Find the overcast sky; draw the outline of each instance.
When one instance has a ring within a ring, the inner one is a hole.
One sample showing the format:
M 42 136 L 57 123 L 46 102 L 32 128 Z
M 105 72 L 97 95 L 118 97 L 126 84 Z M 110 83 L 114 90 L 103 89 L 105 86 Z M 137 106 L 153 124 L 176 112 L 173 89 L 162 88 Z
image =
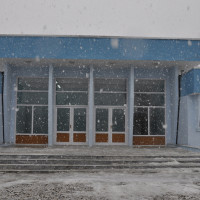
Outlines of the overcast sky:
M 62 35 L 66 36 L 71 35 L 111 36 L 134 37 L 161 38 L 177 38 L 200 39 L 200 0 L 0 0 L 0 34 L 39 35 Z

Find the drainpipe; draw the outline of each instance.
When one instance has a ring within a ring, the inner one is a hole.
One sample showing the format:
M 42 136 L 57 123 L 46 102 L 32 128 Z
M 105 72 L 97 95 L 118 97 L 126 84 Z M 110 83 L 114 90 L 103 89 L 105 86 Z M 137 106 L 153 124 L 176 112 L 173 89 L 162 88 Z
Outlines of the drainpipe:
M 182 75 L 179 75 L 178 78 L 178 86 L 179 90 L 177 91 L 179 91 L 178 102 L 178 108 L 177 123 L 176 138 L 176 146 L 178 143 L 178 136 L 179 124 L 179 120 L 180 106 L 180 101 L 181 89 L 180 91 L 181 87 L 181 79 Z

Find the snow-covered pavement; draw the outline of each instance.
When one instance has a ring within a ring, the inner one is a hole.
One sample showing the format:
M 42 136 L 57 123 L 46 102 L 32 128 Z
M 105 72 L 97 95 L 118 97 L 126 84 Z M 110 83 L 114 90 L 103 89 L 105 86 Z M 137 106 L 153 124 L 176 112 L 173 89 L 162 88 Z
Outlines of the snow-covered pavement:
M 45 174 L 41 173 L 0 173 L 0 199 L 13 200 L 20 200 L 24 199 L 29 200 L 50 199 L 55 200 L 59 199 L 60 200 L 68 199 L 77 200 L 81 199 L 88 200 L 116 200 L 120 199 L 141 200 L 173 200 L 177 199 L 200 200 L 200 168 L 189 168 L 185 169 L 165 168 L 161 169 L 157 168 L 153 169 L 133 169 L 107 170 L 91 171 L 87 170 L 83 172 L 71 171 L 64 173 L 49 173 Z M 154 155 L 161 156 L 200 156 L 199 152 L 188 151 L 182 148 L 145 148 L 115 147 L 92 147 L 92 148 L 80 146 L 72 147 L 34 148 L 0 147 L 0 154 L 32 154 L 81 155 L 117 155 L 121 156 L 126 155 L 134 156 L 139 155 L 150 156 Z
M 106 200 L 104 199 L 114 200 L 121 199 L 123 200 L 128 199 L 133 200 L 138 199 L 159 200 L 163 199 L 167 200 L 176 199 L 189 199 L 196 200 L 200 199 L 200 169 L 166 169 L 164 170 L 156 170 L 148 171 L 144 170 L 140 171 L 122 171 L 92 172 L 94 173 L 86 172 L 72 172 L 66 173 L 44 174 L 1 174 L 0 185 L 0 199 L 17 200 L 27 199 L 32 200 L 46 199 L 59 200 L 69 199 L 78 200 L 76 199 L 94 200 L 99 199 Z

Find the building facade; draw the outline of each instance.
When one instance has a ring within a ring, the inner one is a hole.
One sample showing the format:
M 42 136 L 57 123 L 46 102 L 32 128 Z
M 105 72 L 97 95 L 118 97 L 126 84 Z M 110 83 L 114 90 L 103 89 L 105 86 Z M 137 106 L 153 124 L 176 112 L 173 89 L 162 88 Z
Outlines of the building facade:
M 45 145 L 127 145 L 131 146 L 144 145 L 166 145 L 173 144 L 198 145 L 199 120 L 199 71 L 198 66 L 200 62 L 200 41 L 152 39 L 143 39 L 103 37 L 67 37 L 29 36 L 0 36 L 1 91 L 0 114 L 0 144 Z

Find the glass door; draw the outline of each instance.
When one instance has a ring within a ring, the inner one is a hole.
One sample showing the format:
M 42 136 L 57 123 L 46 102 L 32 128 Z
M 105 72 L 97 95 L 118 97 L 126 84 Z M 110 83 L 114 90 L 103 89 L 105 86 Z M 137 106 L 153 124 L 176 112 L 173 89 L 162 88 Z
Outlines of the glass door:
M 86 134 L 87 130 L 86 123 L 87 125 L 86 120 L 87 122 L 86 118 L 87 114 L 86 116 L 87 111 L 86 108 L 73 108 L 73 112 L 72 113 L 73 119 L 71 123 L 73 124 L 72 128 L 72 132 L 73 138 L 71 138 L 71 141 L 73 141 L 73 143 L 78 143 L 76 142 L 81 143 L 79 142 L 85 143 L 86 141 Z
M 126 142 L 125 127 L 125 108 L 104 108 L 99 107 L 97 108 L 96 109 L 96 122 L 95 133 L 96 131 L 95 138 L 96 144 L 102 144 L 100 143 L 107 144 L 123 144 Z
M 110 132 L 109 127 L 109 109 L 107 108 L 96 108 L 96 132 L 95 139 L 96 143 L 108 143 L 109 141 L 109 130 Z
M 88 79 L 84 78 L 56 78 L 56 98 L 57 118 L 56 123 L 57 123 L 55 127 L 57 127 L 56 132 L 56 138 L 55 140 L 57 144 L 87 144 L 87 118 L 88 96 Z
M 78 144 L 87 142 L 87 116 L 87 108 L 85 107 L 58 107 L 57 110 L 57 129 L 56 134 L 57 132 L 56 138 L 56 142 L 61 144 L 63 143 L 74 144 L 78 143 Z
M 125 109 L 123 108 L 113 108 L 111 109 L 112 119 L 111 131 L 112 133 L 112 143 L 125 143 L 125 113 Z
M 70 140 L 71 130 L 70 115 L 71 111 L 70 113 L 70 108 L 65 108 L 61 107 L 63 108 L 57 108 L 57 129 L 56 142 L 68 142 L 69 144 Z
M 96 78 L 94 82 L 94 99 L 96 123 L 95 132 L 95 144 L 125 144 L 127 141 L 125 131 L 126 124 L 125 115 L 127 100 L 127 80 L 122 78 L 115 79 L 113 78 L 104 79 L 102 78 Z

